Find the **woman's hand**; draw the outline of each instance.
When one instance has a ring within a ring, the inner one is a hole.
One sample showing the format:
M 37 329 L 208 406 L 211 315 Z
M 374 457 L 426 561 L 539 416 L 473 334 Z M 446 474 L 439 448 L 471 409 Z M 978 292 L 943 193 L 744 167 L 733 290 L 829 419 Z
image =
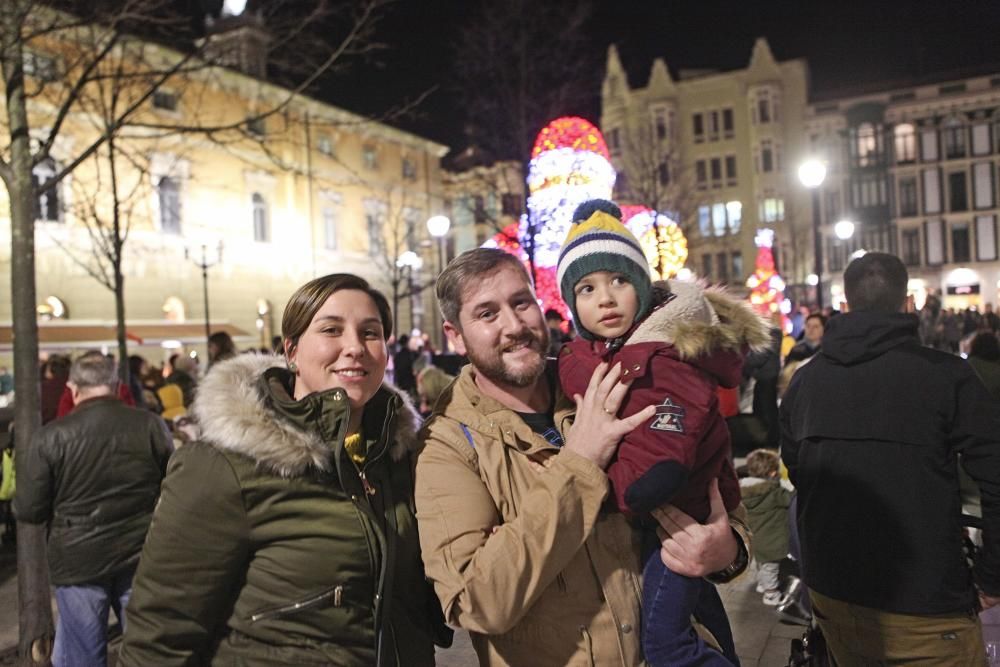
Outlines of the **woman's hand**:
M 621 367 L 619 362 L 609 370 L 606 363 L 602 363 L 595 369 L 584 396 L 574 395 L 577 408 L 575 419 L 567 434 L 567 441 L 564 448 L 590 460 L 603 469 L 608 465 L 622 437 L 655 415 L 655 406 L 651 405 L 627 419 L 617 419 L 617 412 L 628 389 L 628 384 L 620 381 Z
M 739 545 L 731 527 L 718 485 L 718 479 L 714 479 L 709 486 L 710 514 L 706 523 L 702 525 L 685 513 L 670 504 L 656 509 L 651 513 L 661 526 L 659 533 L 661 540 L 661 560 L 673 572 L 690 577 L 701 577 L 723 570 L 736 560 L 739 550 Z

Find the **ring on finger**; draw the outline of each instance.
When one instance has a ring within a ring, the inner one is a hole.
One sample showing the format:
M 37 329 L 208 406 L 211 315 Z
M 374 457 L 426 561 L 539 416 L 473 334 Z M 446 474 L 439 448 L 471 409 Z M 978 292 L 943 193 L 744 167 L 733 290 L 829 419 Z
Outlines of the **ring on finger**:
M 609 409 L 606 407 L 602 407 L 603 411 L 607 414 L 610 415 L 614 415 L 615 413 L 614 411 Z

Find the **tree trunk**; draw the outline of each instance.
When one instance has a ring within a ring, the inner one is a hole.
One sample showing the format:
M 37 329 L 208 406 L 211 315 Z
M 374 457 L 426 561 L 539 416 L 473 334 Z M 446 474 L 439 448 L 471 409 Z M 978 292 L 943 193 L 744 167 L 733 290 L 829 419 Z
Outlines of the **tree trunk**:
M 108 140 L 108 155 L 110 171 L 110 182 L 112 198 L 112 222 L 113 226 L 111 243 L 112 253 L 110 258 L 113 270 L 115 304 L 116 310 L 116 330 L 118 350 L 119 374 L 120 381 L 128 387 L 130 379 L 130 372 L 127 345 L 124 296 L 124 279 L 122 268 L 124 241 L 122 237 L 121 209 L 117 177 L 115 145 L 115 139 L 112 135 Z M 136 403 L 141 406 L 142 396 L 133 396 Z
M 21 20 L 25 11 L 24 2 L 11 2 L 0 13 L 0 46 L 4 53 L 3 62 L 7 111 L 10 130 L 10 170 L 5 176 L 9 198 L 11 223 L 11 298 L 13 322 L 15 385 L 15 439 L 16 465 L 20 468 L 27 459 L 33 436 L 40 426 L 38 329 L 37 325 L 34 242 L 34 190 L 32 182 L 32 160 L 22 64 Z M 18 523 L 17 564 L 19 603 L 19 638 L 18 653 L 22 665 L 48 665 L 54 635 L 46 554 L 46 533 L 44 525 Z

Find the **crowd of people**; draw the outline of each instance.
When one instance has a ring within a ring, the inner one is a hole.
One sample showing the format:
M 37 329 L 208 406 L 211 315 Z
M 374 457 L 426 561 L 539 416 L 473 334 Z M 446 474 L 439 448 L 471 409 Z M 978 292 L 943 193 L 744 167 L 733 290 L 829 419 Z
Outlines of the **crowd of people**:
M 906 312 L 906 270 L 897 258 L 874 252 L 852 262 L 845 274 L 846 312 L 794 313 L 792 333 L 722 290 L 675 280 L 651 282 L 644 254 L 613 203 L 596 199 L 578 208 L 558 261 L 558 286 L 574 322 L 573 330 L 557 311 L 541 312 L 525 265 L 502 250 L 480 248 L 461 254 L 438 275 L 436 289 L 449 346 L 467 363 L 459 369 L 421 336 L 396 333 L 386 297 L 357 275 L 333 274 L 309 281 L 290 296 L 273 349 L 240 351 L 222 331 L 211 336 L 205 368 L 191 355 L 177 354 L 159 369 L 137 355 L 127 359 L 129 382 L 120 382 L 115 359 L 99 352 L 45 360 L 41 390 L 43 422 L 22 464 L 13 506 L 20 521 L 49 526 L 49 571 L 59 612 L 53 658 L 56 666 L 107 664 L 107 619 L 112 609 L 125 630 L 118 665 L 326 664 L 389 667 L 434 665 L 435 647 L 449 646 L 453 627 L 468 630 L 481 665 L 739 665 L 738 649 L 716 586 L 753 569 L 764 605 L 794 611 L 824 634 L 836 664 L 975 664 L 983 644 L 975 612 L 1000 602 L 1000 402 L 1000 348 L 994 313 Z M 980 495 L 982 542 L 973 567 L 967 566 L 960 542 L 960 468 Z M 802 576 L 789 590 L 781 571 L 791 552 Z

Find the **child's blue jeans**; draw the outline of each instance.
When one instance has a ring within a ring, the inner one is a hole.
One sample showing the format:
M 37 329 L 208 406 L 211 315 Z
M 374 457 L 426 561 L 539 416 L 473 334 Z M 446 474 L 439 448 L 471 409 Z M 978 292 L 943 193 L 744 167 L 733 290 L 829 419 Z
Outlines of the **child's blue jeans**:
M 642 640 L 645 659 L 650 667 L 739 667 L 731 628 L 722 602 L 714 585 L 701 578 L 691 578 L 671 572 L 662 562 L 658 548 L 648 549 L 643 574 L 643 596 L 642 609 L 643 617 Z M 711 632 L 722 649 L 722 654 L 707 645 L 697 634 L 690 623 L 692 615 Z

